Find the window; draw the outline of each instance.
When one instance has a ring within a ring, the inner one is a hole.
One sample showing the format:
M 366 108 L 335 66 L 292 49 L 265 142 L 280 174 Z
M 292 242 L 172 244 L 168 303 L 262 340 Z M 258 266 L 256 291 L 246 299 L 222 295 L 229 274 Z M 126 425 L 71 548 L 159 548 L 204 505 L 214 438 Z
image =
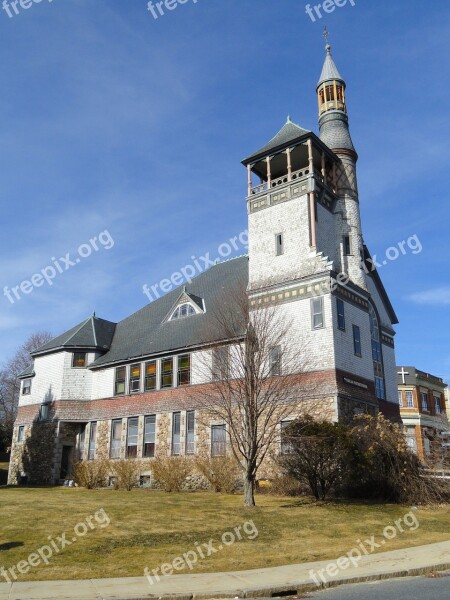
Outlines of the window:
M 25 438 L 25 427 L 23 426 L 19 426 L 18 430 L 18 434 L 17 441 L 19 442 L 23 442 Z
M 22 386 L 22 394 L 25 395 L 30 395 L 31 393 L 31 378 L 28 378 L 24 380 Z
M 429 410 L 428 401 L 428 394 L 425 392 L 421 392 L 421 399 L 422 411 L 427 411 Z
M 436 396 L 434 398 L 435 414 L 441 414 L 441 404 L 440 397 Z
M 177 412 L 173 413 L 172 422 L 172 455 L 179 455 L 181 451 L 181 412 Z
M 172 316 L 170 320 L 174 320 L 186 318 L 192 316 L 196 314 L 196 312 L 194 308 L 191 304 L 187 303 L 183 304 L 181 304 L 175 311 Z
M 214 425 L 211 429 L 211 454 L 213 457 L 218 456 L 222 456 L 226 455 L 226 425 Z
M 118 396 L 123 395 L 125 394 L 126 374 L 126 367 L 121 367 L 116 369 L 115 376 L 115 395 Z
M 404 407 L 403 406 L 403 398 L 402 391 L 400 390 L 398 390 L 398 399 L 400 408 Z
M 275 235 L 275 242 L 276 256 L 280 256 L 284 254 L 284 246 L 283 235 L 284 234 L 280 233 Z
M 431 443 L 429 438 L 425 436 L 424 439 L 424 446 L 425 454 L 430 455 L 431 453 Z
M 360 327 L 356 325 L 353 325 L 353 334 L 354 350 L 354 354 L 359 357 L 361 357 L 362 356 L 361 343 L 360 331 Z
M 44 421 L 48 419 L 49 407 L 50 406 L 46 403 L 44 404 L 42 404 L 39 410 L 39 421 Z
M 79 458 L 82 460 L 84 456 L 85 440 L 86 429 L 86 425 L 80 425 L 80 430 L 78 438 L 78 450 Z
M 184 356 L 179 356 L 178 361 L 178 386 L 189 385 L 191 382 L 191 355 L 182 355 Z
M 133 458 L 137 457 L 138 436 L 139 422 L 138 417 L 128 418 L 127 444 L 127 458 Z
M 155 457 L 156 431 L 156 415 L 152 415 L 145 417 L 144 436 L 144 458 Z
M 87 354 L 84 352 L 74 352 L 73 355 L 72 363 L 72 367 L 77 368 L 82 368 L 86 367 L 87 358 Z
M 130 394 L 136 393 L 140 392 L 141 366 L 140 364 L 136 364 L 131 366 L 130 371 Z
M 90 428 L 89 441 L 88 458 L 89 460 L 93 460 L 95 458 L 96 444 L 97 422 L 92 422 Z
M 290 453 L 292 449 L 292 445 L 291 444 L 288 440 L 286 434 L 286 429 L 291 423 L 291 421 L 282 421 L 280 425 L 281 450 L 282 455 L 283 454 L 288 454 Z
M 161 388 L 171 388 L 173 385 L 173 358 L 163 359 L 161 365 Z
M 411 391 L 407 391 L 405 392 L 406 396 L 406 404 L 407 408 L 413 408 L 414 406 L 413 396 L 413 392 Z
M 345 331 L 345 313 L 344 302 L 341 298 L 337 298 L 337 313 L 338 329 Z
M 282 355 L 280 346 L 276 346 L 270 350 L 270 373 L 272 376 L 281 375 L 282 369 L 282 360 L 281 362 Z
M 376 397 L 379 399 L 384 400 L 385 398 L 385 393 L 384 378 L 375 376 L 375 381 Z
M 414 452 L 416 452 L 417 448 L 417 444 L 415 431 L 415 427 L 413 426 L 411 427 L 407 427 L 406 434 L 406 439 L 408 447 Z
M 344 255 L 351 255 L 351 251 L 350 236 L 347 235 L 343 237 L 343 245 Z
M 214 348 L 212 352 L 212 376 L 213 380 L 218 380 L 227 379 L 229 372 L 230 351 L 229 346 L 223 346 L 218 348 Z
M 312 326 L 313 329 L 318 329 L 323 328 L 324 324 L 323 309 L 323 299 L 321 298 L 311 299 Z
M 186 415 L 186 454 L 194 454 L 195 450 L 195 411 L 188 411 Z
M 145 364 L 145 391 L 152 391 L 157 389 L 157 361 L 152 361 Z
M 112 420 L 111 436 L 110 455 L 110 459 L 119 459 L 120 457 L 121 444 L 122 426 L 122 419 Z

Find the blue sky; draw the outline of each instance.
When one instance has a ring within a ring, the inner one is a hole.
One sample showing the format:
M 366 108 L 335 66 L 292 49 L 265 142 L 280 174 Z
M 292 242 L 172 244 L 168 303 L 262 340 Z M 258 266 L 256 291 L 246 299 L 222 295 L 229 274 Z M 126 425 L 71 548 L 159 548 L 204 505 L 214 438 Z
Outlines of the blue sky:
M 13 303 L 0 296 L 0 363 L 34 331 L 46 329 L 57 335 L 96 311 L 97 315 L 117 322 L 147 303 L 141 286 L 155 284 L 206 252 L 214 253 L 219 245 L 246 228 L 246 173 L 239 161 L 265 143 L 282 127 L 288 114 L 303 127 L 318 131 L 315 89 L 324 57 L 322 27 L 328 25 L 335 60 L 346 81 L 351 131 L 359 156 L 359 188 L 365 240 L 372 252 L 382 257 L 387 249 L 416 234 L 424 247 L 420 254 L 409 252 L 379 270 L 400 320 L 396 342 L 398 364 L 411 364 L 450 380 L 450 204 L 448 196 L 449 148 L 449 1 L 356 0 L 313 23 L 305 11 L 306 1 L 290 0 L 190 0 L 155 20 L 147 9 L 147 0 L 45 0 L 11 17 L 0 9 L 1 94 L 0 99 L 1 208 L 0 291 L 6 284 L 10 289 L 66 254 L 76 255 L 78 247 L 107 229 L 115 243 L 108 251 L 102 246 L 72 267 Z

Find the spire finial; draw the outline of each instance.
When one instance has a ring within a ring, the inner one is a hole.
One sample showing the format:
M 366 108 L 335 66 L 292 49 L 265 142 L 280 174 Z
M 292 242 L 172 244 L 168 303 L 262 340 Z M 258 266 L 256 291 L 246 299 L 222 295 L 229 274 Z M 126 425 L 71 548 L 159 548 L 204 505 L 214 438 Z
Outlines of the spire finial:
M 326 47 L 327 53 L 330 53 L 331 47 L 330 43 L 329 42 L 329 33 L 327 27 L 328 26 L 324 26 L 323 37 L 325 38 L 326 42 Z
M 287 115 L 287 123 L 291 123 L 292 122 L 291 119 L 290 115 Z

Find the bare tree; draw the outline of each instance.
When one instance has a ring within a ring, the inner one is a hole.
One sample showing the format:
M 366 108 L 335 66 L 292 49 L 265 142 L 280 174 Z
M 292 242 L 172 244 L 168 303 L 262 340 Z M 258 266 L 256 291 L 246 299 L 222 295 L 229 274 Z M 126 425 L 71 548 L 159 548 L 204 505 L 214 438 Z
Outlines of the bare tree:
M 244 475 L 244 505 L 255 506 L 254 491 L 257 471 L 280 435 L 280 423 L 299 414 L 302 399 L 313 394 L 313 385 L 301 382 L 298 374 L 307 370 L 309 359 L 308 345 L 302 343 L 300 334 L 294 332 L 294 324 L 286 315 L 286 306 L 266 306 L 257 309 L 250 304 L 246 289 L 238 289 L 219 307 L 214 309 L 213 324 L 207 334 L 208 339 L 223 340 L 203 355 L 202 364 L 206 381 L 212 382 L 202 388 L 198 396 L 198 404 L 201 408 L 206 422 L 216 421 L 225 425 L 231 451 L 240 465 Z
M 10 445 L 12 436 L 13 427 L 17 412 L 18 403 L 20 392 L 20 384 L 19 375 L 32 364 L 33 360 L 30 354 L 52 339 L 53 336 L 47 331 L 43 331 L 32 334 L 18 349 L 14 355 L 5 364 L 0 370 L 0 428 L 3 439 L 3 443 L 6 447 Z

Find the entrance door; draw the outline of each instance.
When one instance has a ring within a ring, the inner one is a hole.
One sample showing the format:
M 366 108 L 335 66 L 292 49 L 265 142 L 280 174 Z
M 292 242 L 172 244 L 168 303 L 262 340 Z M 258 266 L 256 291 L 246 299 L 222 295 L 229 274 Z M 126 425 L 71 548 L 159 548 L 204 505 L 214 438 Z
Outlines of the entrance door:
M 63 446 L 62 453 L 61 467 L 60 474 L 60 479 L 66 479 L 71 476 L 72 464 L 73 446 Z

